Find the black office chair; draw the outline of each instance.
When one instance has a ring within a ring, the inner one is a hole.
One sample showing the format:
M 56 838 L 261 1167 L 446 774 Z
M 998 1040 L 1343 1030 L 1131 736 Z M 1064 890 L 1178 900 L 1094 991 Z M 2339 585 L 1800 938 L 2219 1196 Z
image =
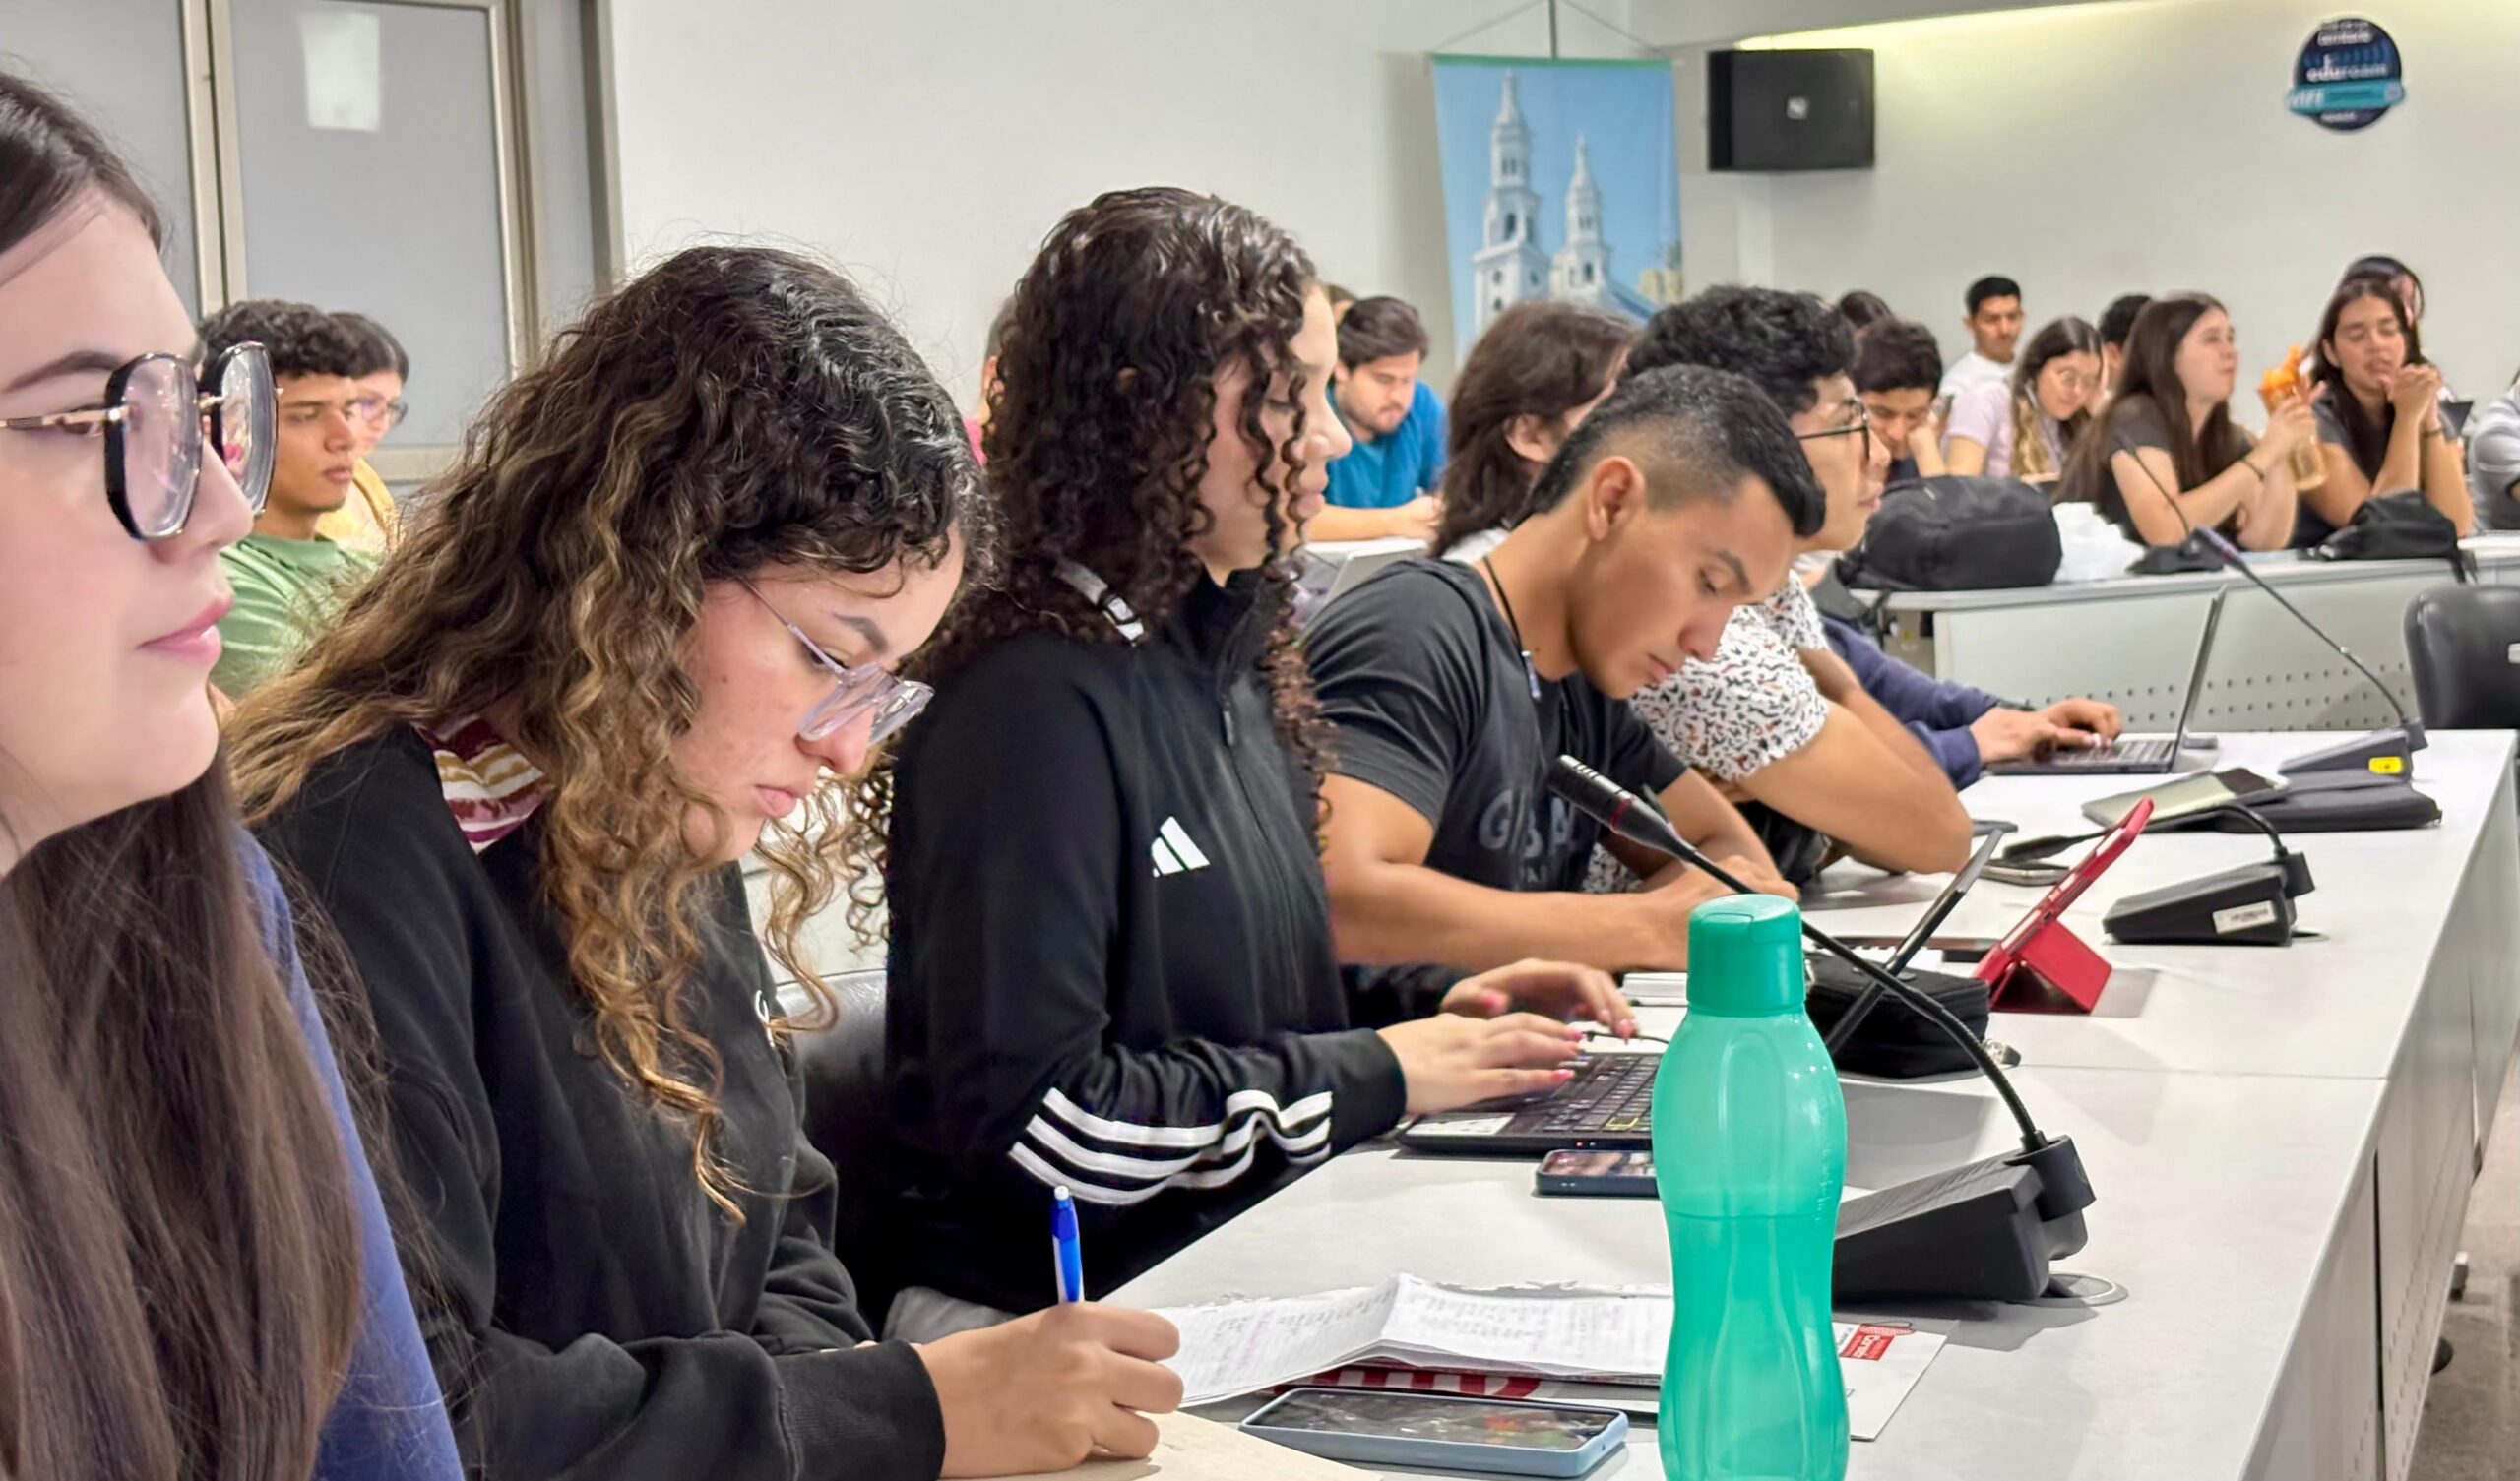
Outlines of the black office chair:
M 2442 586 L 2420 592 L 2409 604 L 2404 619 L 2405 639 L 2424 725 L 2429 729 L 2520 729 L 2520 586 L 2478 585 Z
M 808 1141 L 834 1164 L 838 1190 L 834 1249 L 856 1284 L 859 1309 L 878 1331 L 898 1285 L 883 1237 L 888 1145 L 884 1065 L 885 973 L 881 968 L 835 974 L 826 979 L 839 1000 L 839 1019 L 829 1028 L 800 1034 L 794 1042 L 805 1085 L 804 1126 Z

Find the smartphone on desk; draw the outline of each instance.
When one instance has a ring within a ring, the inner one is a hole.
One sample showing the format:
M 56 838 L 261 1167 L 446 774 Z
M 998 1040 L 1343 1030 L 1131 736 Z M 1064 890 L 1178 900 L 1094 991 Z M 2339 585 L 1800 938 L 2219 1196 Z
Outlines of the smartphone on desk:
M 2237 767 L 2209 771 L 2202 771 L 2158 784 L 2093 800 L 2082 807 L 2083 815 L 2102 828 L 2113 828 L 2142 799 L 2153 801 L 2152 823 L 2156 826 L 2236 803 L 2245 804 L 2283 795 L 2287 784 Z
M 1591 1147 L 1563 1147 L 1547 1152 L 1536 1173 L 1535 1191 L 1541 1195 L 1570 1197 L 1656 1197 L 1657 1193 L 1653 1157 L 1648 1151 Z
M 1630 1429 L 1625 1414 L 1614 1410 L 1397 1390 L 1301 1388 L 1291 1389 L 1240 1423 L 1243 1433 L 1330 1459 L 1371 1466 L 1408 1466 L 1438 1470 L 1547 1477 L 1581 1477 L 1622 1447 Z

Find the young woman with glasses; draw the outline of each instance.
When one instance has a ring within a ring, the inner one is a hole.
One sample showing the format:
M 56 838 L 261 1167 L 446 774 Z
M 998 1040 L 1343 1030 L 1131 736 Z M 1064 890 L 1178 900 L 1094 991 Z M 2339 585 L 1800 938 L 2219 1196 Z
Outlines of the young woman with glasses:
M 296 670 L 255 693 L 235 720 L 242 794 L 270 845 L 302 873 L 365 977 L 388 1071 L 398 1157 L 421 1197 L 412 1234 L 440 1274 L 422 1324 L 460 1408 L 459 1434 L 491 1481 L 559 1476 L 862 1481 L 1022 1473 L 1153 1447 L 1152 1412 L 1177 1402 L 1169 1326 L 1152 1315 L 1082 1307 L 922 1347 L 875 1343 L 829 1241 L 837 1200 L 868 1198 L 801 1139 L 798 1082 L 736 861 L 755 853 L 775 878 L 767 951 L 832 1014 L 797 933 L 846 881 L 833 776 L 853 773 L 928 698 L 893 671 L 923 644 L 986 544 L 977 473 L 953 406 L 895 329 L 837 273 L 780 251 L 716 247 L 679 253 L 592 309 L 543 362 L 499 390 L 403 547 L 345 606 Z
M 403 395 L 410 372 L 409 355 L 395 337 L 374 320 L 358 313 L 341 312 L 331 316 L 358 345 L 351 377 L 359 393 L 349 407 L 353 442 L 352 497 L 339 509 L 322 517 L 315 532 L 346 548 L 379 556 L 398 539 L 401 522 L 399 506 L 389 485 L 367 460 L 384 437 L 403 421 L 409 408 Z
M 372 1178 L 269 863 L 236 826 L 206 686 L 227 598 L 218 552 L 243 536 L 270 484 L 274 392 L 262 347 L 243 344 L 204 365 L 188 319 L 158 261 L 155 210 L 93 130 L 39 91 L 0 73 L 0 1476 L 103 1481 L 300 1481 L 309 1476 L 455 1481 L 456 1455 Z
M 1952 406 L 1942 450 L 1949 473 L 2012 478 L 2047 484 L 2059 478 L 2070 452 L 2091 420 L 2090 408 L 2100 385 L 2101 343 L 2097 330 L 2080 318 L 2068 317 L 2048 323 L 2027 343 L 2006 381 L 1983 384 L 1962 393 Z

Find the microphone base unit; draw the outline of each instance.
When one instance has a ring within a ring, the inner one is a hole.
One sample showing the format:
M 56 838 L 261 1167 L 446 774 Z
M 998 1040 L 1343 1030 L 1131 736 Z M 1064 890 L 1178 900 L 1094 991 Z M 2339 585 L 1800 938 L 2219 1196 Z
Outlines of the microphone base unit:
M 2018 1302 L 2040 1299 L 2049 1291 L 2052 1263 L 2082 1250 L 2087 1237 L 2083 1211 L 2094 1200 L 2072 1140 L 2060 1137 L 2034 1150 L 2015 1151 L 1847 1201 L 1841 1204 L 1833 1271 L 1833 1297 L 1841 1304 L 1887 1300 L 1953 1299 Z
M 2365 771 L 2393 776 L 2412 776 L 2413 753 L 2426 745 L 2421 727 L 2390 726 L 2295 757 L 2279 765 L 2284 775 L 2335 771 Z
M 2265 860 L 2131 895 L 2116 902 L 2103 918 L 2103 929 L 2117 942 L 2147 945 L 2242 945 L 2289 946 L 2297 926 L 2292 897 L 2307 889 L 2296 889 L 2286 861 Z

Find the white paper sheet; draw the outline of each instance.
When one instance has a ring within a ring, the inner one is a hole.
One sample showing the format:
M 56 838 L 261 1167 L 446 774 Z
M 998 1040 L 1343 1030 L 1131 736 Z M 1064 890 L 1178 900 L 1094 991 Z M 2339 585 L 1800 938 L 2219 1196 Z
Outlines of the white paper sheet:
M 1663 1288 L 1518 1287 L 1484 1290 L 1446 1286 L 1403 1274 L 1381 1285 L 1282 1300 L 1229 1302 L 1165 1311 L 1181 1330 L 1181 1353 L 1169 1364 L 1181 1375 L 1190 1406 L 1309 1380 L 1354 1387 L 1384 1387 L 1599 1405 L 1651 1415 L 1669 1336 L 1672 1297 Z M 1945 1343 L 1949 1323 L 1839 1320 L 1834 1326 L 1854 1438 L 1868 1441 L 1879 1435 Z

